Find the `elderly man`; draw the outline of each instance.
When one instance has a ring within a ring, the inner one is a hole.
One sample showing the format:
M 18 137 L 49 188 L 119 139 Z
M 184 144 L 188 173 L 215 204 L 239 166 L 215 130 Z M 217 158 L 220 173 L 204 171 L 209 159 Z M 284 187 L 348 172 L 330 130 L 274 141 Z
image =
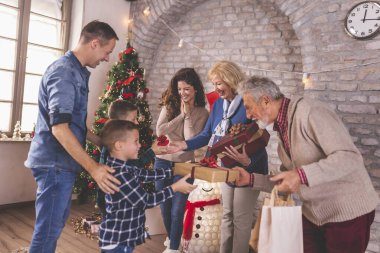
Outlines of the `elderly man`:
M 278 190 L 282 192 L 298 193 L 302 201 L 304 244 L 305 253 L 339 252 L 352 253 L 365 252 L 369 239 L 371 225 L 374 219 L 375 209 L 380 200 L 373 186 L 364 165 L 362 156 L 353 143 L 348 131 L 337 115 L 327 107 L 318 101 L 300 97 L 289 99 L 284 96 L 274 82 L 266 78 L 254 76 L 242 83 L 240 90 L 245 105 L 248 118 L 257 119 L 260 126 L 266 126 L 274 122 L 274 130 L 278 132 L 279 139 L 278 154 L 282 163 L 280 168 L 282 172 L 269 179 L 278 185 Z M 254 188 L 262 187 L 262 175 L 250 174 L 241 168 L 234 168 L 242 174 L 238 185 L 250 185 Z

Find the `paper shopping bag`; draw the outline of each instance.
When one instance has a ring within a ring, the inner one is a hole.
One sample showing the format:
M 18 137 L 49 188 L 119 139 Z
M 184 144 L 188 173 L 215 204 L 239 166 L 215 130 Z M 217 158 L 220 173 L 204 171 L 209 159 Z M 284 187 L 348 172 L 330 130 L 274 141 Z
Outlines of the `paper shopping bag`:
M 261 209 L 258 213 L 254 227 L 251 231 L 251 236 L 249 242 L 250 247 L 255 251 L 253 252 L 258 252 L 258 246 L 259 234 L 261 218 Z
M 258 253 L 303 253 L 303 243 L 302 220 L 302 213 L 301 206 L 294 206 L 294 201 L 289 197 L 285 201 L 278 197 L 277 190 L 275 186 L 272 192 L 270 201 L 265 201 L 262 208 L 259 234 L 258 249 Z

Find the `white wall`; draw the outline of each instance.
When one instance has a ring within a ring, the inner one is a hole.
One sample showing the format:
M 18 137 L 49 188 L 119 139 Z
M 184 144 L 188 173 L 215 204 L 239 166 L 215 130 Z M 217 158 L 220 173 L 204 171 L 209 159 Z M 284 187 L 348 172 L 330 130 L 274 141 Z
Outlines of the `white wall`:
M 35 199 L 36 189 L 36 185 L 30 169 L 24 167 L 23 163 L 26 159 L 29 148 L 30 142 L 0 142 L 0 190 L 0 205 L 22 202 L 31 201 Z
M 88 118 L 89 126 L 93 121 L 93 116 L 99 102 L 98 97 L 101 95 L 106 78 L 106 74 L 118 57 L 118 52 L 124 49 L 126 42 L 127 28 L 126 21 L 129 17 L 130 4 L 124 0 L 114 0 L 110 1 L 102 0 L 74 0 L 73 6 L 70 42 L 70 48 L 74 48 L 79 39 L 79 35 L 83 25 L 95 19 L 109 23 L 117 33 L 119 38 L 109 63 L 103 63 L 92 71 L 90 82 L 89 107 L 89 113 Z M 25 168 L 23 164 L 27 156 L 30 144 L 29 142 L 0 142 L 0 205 L 20 202 L 31 201 L 35 199 L 36 186 L 30 170 Z
M 87 122 L 90 127 L 94 120 L 94 114 L 99 104 L 99 97 L 102 93 L 107 79 L 106 75 L 112 66 L 118 59 L 118 53 L 125 48 L 127 40 L 127 21 L 129 17 L 130 3 L 124 0 L 84 0 L 84 9 L 83 24 L 86 24 L 91 21 L 96 19 L 110 24 L 117 34 L 119 38 L 117 42 L 114 50 L 110 57 L 109 63 L 103 62 L 95 69 L 90 69 L 91 74 L 89 86 L 90 88 L 88 110 L 88 115 Z

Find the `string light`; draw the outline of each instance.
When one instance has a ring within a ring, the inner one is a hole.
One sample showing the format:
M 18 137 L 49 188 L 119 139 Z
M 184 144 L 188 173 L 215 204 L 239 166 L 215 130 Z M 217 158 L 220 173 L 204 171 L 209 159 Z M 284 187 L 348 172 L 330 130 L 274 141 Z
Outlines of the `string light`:
M 307 82 L 310 77 L 310 74 L 308 73 L 303 73 L 302 81 L 303 83 Z
M 268 72 L 285 73 L 289 73 L 293 74 L 302 75 L 302 81 L 305 86 L 311 85 L 312 81 L 311 78 L 311 74 L 319 74 L 323 73 L 334 72 L 344 70 L 371 65 L 380 64 L 380 61 L 371 62 L 362 64 L 353 65 L 345 67 L 337 68 L 329 70 L 317 71 L 311 72 L 313 71 L 305 72 L 293 71 L 279 70 L 259 68 L 240 64 L 238 64 L 241 68 L 253 70 L 258 71 Z M 188 41 L 186 41 L 171 27 L 160 17 L 157 18 L 179 39 L 178 48 L 182 48 L 184 42 L 194 48 L 216 60 L 220 61 L 223 59 L 210 54 L 205 50 Z M 145 16 L 150 15 L 150 8 L 148 5 L 143 12 Z M 147 5 L 146 0 L 145 0 L 145 4 Z
M 148 6 L 144 9 L 143 13 L 145 16 L 149 16 L 150 14 L 150 7 Z
M 183 41 L 185 40 L 181 39 L 180 40 L 178 46 L 180 48 L 184 47 L 183 46 Z

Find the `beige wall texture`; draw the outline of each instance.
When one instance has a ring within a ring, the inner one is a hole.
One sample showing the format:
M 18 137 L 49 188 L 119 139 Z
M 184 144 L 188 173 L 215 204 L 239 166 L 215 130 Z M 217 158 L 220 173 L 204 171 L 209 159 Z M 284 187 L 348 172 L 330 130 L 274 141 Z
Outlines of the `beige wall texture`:
M 248 75 L 258 74 L 272 78 L 287 96 L 302 95 L 312 97 L 326 102 L 339 114 L 349 131 L 355 143 L 363 154 L 368 171 L 377 190 L 380 195 L 380 118 L 379 114 L 380 104 L 380 64 L 361 66 L 350 68 L 346 67 L 380 61 L 380 35 L 369 40 L 361 41 L 349 37 L 344 31 L 344 20 L 349 9 L 355 4 L 361 2 L 354 0 L 186 0 L 147 0 L 135 2 L 131 6 L 131 14 L 134 18 L 133 31 L 133 45 L 139 54 L 141 67 L 146 68 L 146 79 L 151 91 L 148 98 L 155 123 L 159 114 L 158 100 L 175 72 L 182 67 L 194 67 L 201 76 L 208 90 L 212 89 L 205 76 L 211 65 L 221 59 L 232 60 L 239 64 Z M 380 252 L 380 208 L 378 206 L 367 252 Z M 276 153 L 277 137 L 271 132 L 272 137 L 267 149 L 270 156 L 270 168 L 274 170 L 278 169 L 279 163 Z M 302 75 L 295 72 L 319 72 L 328 71 L 320 74 L 311 74 L 312 82 L 305 86 L 302 82 Z M 150 6 L 150 15 L 145 17 L 142 13 L 146 6 Z M 177 47 L 181 38 L 184 40 L 182 48 Z M 266 69 L 271 71 L 262 71 L 257 69 Z

